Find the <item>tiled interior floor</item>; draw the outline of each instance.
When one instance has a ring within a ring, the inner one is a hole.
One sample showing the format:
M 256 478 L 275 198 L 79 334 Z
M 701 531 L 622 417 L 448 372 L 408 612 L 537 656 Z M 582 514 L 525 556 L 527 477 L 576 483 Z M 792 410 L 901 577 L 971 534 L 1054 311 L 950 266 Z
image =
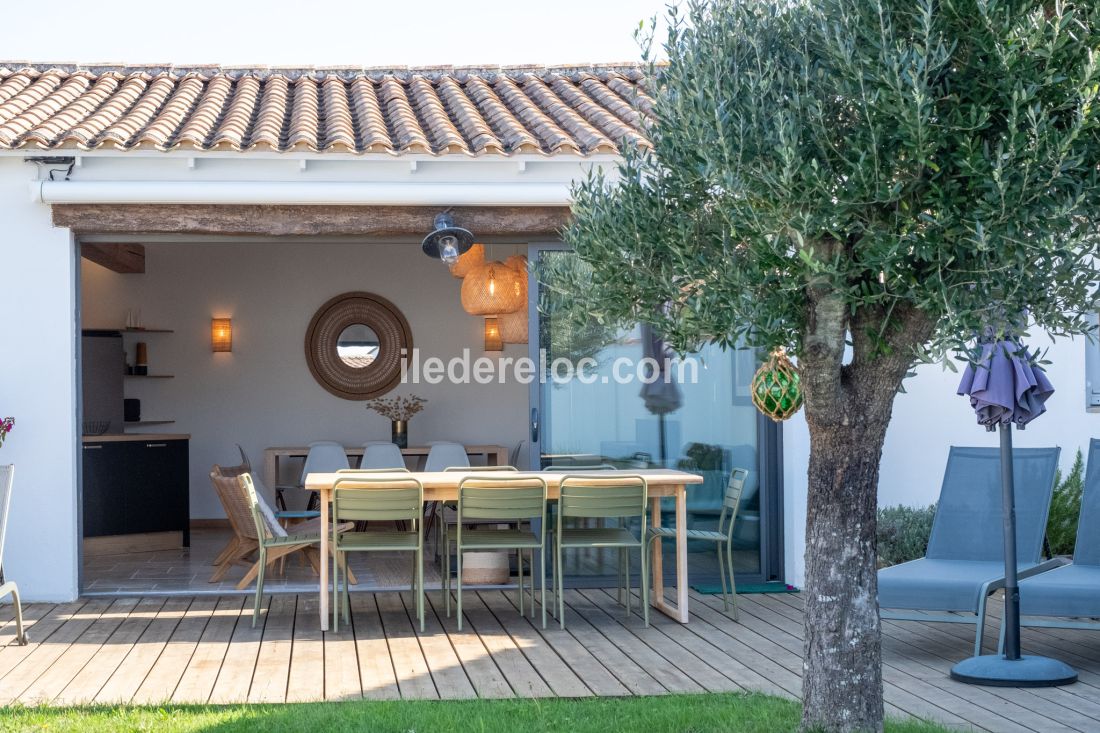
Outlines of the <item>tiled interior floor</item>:
M 237 584 L 247 571 L 246 566 L 235 566 L 217 583 L 208 582 L 214 571 L 212 562 L 229 540 L 231 533 L 229 529 L 196 529 L 191 532 L 191 547 L 187 548 L 84 558 L 83 591 L 85 595 L 143 592 L 234 593 Z M 407 588 L 411 572 L 410 555 L 403 553 L 351 553 L 349 561 L 362 589 L 383 590 Z M 305 560 L 292 555 L 287 561 L 283 572 L 276 571 L 265 576 L 265 589 L 274 592 L 317 592 L 317 576 Z M 425 586 L 438 589 L 440 580 L 433 549 L 425 563 Z M 240 592 L 252 592 L 253 587 Z
M 191 534 L 191 547 L 85 558 L 83 566 L 82 591 L 85 595 L 151 593 L 220 594 L 253 592 L 254 586 L 237 592 L 236 585 L 248 569 L 244 566 L 235 566 L 217 583 L 208 582 L 214 571 L 212 563 L 231 537 L 230 529 L 194 529 Z M 411 563 L 408 553 L 351 553 L 349 561 L 359 583 L 352 590 L 369 591 L 408 589 L 411 575 Z M 317 576 L 303 559 L 291 555 L 283 569 L 266 575 L 265 591 L 307 593 L 317 591 Z M 600 576 L 611 578 L 617 573 L 617 556 L 608 550 L 582 550 L 574 553 L 567 565 L 567 577 Z M 704 545 L 705 552 L 689 550 L 689 576 L 694 583 L 718 583 L 716 558 L 709 545 Z M 428 541 L 425 554 L 425 587 L 438 590 L 441 579 L 433 541 Z M 734 565 L 738 574 L 754 572 L 756 560 L 755 554 L 734 551 Z M 671 556 L 672 542 L 666 546 L 666 568 L 671 573 L 675 566 Z

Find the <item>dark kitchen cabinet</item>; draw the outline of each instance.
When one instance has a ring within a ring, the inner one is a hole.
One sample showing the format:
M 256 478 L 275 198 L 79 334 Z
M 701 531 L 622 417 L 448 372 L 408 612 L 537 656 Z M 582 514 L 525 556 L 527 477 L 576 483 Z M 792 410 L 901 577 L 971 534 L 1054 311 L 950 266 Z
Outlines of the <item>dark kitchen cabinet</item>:
M 189 506 L 188 439 L 162 439 L 156 436 L 127 436 L 125 440 L 87 441 L 83 443 L 83 528 L 85 537 L 94 537 L 155 532 L 182 531 L 184 547 L 189 545 Z

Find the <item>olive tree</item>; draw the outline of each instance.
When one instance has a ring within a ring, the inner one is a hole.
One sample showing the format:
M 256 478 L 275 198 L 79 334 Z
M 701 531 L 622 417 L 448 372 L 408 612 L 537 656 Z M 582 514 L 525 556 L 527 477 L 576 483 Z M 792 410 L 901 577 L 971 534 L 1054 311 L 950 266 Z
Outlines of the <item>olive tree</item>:
M 649 149 L 625 149 L 618 169 L 578 184 L 567 240 L 592 270 L 583 287 L 572 292 L 581 312 L 603 323 L 650 322 L 680 351 L 708 342 L 787 348 L 801 370 L 810 440 L 806 537 L 804 727 L 831 731 L 882 730 L 883 711 L 876 564 L 876 497 L 881 451 L 895 396 L 916 363 L 964 357 L 972 335 L 1026 309 L 1034 328 L 1054 336 L 1085 332 L 1084 314 L 1095 305 L 1100 148 L 1096 105 L 1100 16 L 1095 3 L 1004 0 L 696 0 L 671 15 L 664 63 L 651 66 Z

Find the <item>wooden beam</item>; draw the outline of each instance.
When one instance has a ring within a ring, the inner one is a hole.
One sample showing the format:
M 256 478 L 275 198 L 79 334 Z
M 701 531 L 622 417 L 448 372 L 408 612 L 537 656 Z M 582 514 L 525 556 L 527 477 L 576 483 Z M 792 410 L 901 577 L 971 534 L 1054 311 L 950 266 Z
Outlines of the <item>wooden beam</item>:
M 58 204 L 52 206 L 53 225 L 70 229 L 77 234 L 184 234 L 292 236 L 423 236 L 431 230 L 434 216 L 440 211 L 440 207 L 295 205 L 289 206 L 231 205 L 137 205 Z M 456 224 L 472 231 L 477 237 L 498 236 L 556 236 L 569 220 L 569 207 L 455 207 L 451 211 Z
M 87 259 L 115 272 L 126 274 L 145 274 L 145 245 L 128 243 L 118 244 L 92 243 L 81 243 L 81 256 Z

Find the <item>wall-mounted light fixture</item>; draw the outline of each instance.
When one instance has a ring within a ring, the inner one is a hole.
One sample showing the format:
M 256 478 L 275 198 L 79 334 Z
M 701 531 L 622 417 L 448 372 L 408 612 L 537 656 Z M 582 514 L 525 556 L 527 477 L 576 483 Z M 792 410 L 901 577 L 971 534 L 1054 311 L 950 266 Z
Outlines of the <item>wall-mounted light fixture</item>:
M 463 228 L 455 226 L 453 218 L 449 213 L 444 212 L 437 215 L 434 220 L 434 230 L 425 237 L 422 243 L 422 251 L 428 256 L 442 260 L 447 265 L 454 265 L 460 256 L 469 250 L 474 243 L 474 238 L 471 232 Z
M 211 321 L 211 342 L 212 352 L 232 352 L 232 322 L 230 318 L 213 318 Z
M 503 350 L 503 343 L 499 326 L 499 322 L 497 317 L 494 316 L 485 318 L 484 335 L 484 350 L 488 352 L 498 352 Z

